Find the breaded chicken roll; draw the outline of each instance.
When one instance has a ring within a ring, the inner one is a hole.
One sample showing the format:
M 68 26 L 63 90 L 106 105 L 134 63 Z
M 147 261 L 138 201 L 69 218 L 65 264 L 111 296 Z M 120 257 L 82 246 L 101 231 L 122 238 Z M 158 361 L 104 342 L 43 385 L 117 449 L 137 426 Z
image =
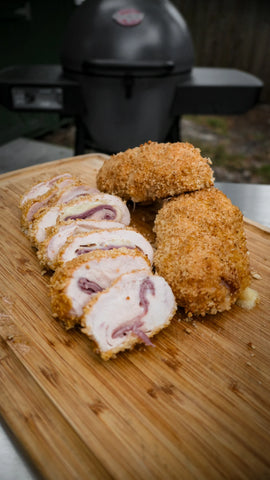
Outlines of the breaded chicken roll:
M 110 250 L 123 247 L 131 249 L 137 249 L 144 253 L 149 259 L 152 264 L 153 258 L 153 249 L 151 245 L 142 234 L 130 227 L 124 228 L 114 228 L 107 230 L 99 230 L 86 233 L 79 233 L 68 238 L 65 244 L 59 251 L 56 262 L 60 265 L 78 256 L 84 255 L 84 254 L 94 250 Z
M 34 216 L 40 209 L 44 208 L 55 201 L 58 197 L 61 191 L 73 185 L 77 185 L 80 181 L 75 177 L 68 174 L 62 174 L 64 175 L 57 176 L 46 182 L 41 182 L 37 184 L 28 191 L 21 198 L 20 204 L 21 212 L 21 227 L 23 231 L 27 234 L 29 224 L 32 220 Z
M 82 257 L 76 258 L 56 270 L 51 280 L 51 303 L 53 315 L 61 319 L 67 329 L 72 328 L 79 320 L 83 312 L 83 308 L 93 296 L 110 286 L 114 280 L 123 274 L 136 270 L 144 270 L 148 273 L 152 273 L 149 260 L 142 253 L 121 248 L 122 249 L 107 251 L 94 251 Z
M 39 246 L 37 253 L 37 255 L 42 265 L 48 269 L 55 270 L 57 263 L 57 258 L 59 251 L 64 245 L 70 236 L 85 232 L 89 232 L 93 230 L 105 230 L 115 228 L 119 229 L 125 227 L 125 225 L 118 222 L 107 220 L 101 220 L 97 221 L 89 219 L 77 219 L 73 220 L 70 220 L 66 222 L 61 222 L 48 230 L 48 236 Z
M 99 193 L 92 195 L 86 195 L 72 200 L 65 204 L 58 204 L 41 210 L 35 215 L 33 220 L 29 227 L 29 236 L 31 241 L 34 246 L 38 247 L 40 243 L 46 239 L 49 227 L 55 226 L 58 222 L 64 222 L 77 219 L 108 220 L 114 221 L 128 225 L 130 222 L 130 213 L 125 203 L 118 196 L 106 194 Z
M 150 338 L 164 328 L 168 326 L 176 310 L 176 303 L 171 289 L 164 279 L 157 275 L 150 274 L 144 271 L 138 271 L 123 275 L 106 290 L 96 295 L 84 308 L 84 314 L 81 319 L 81 323 L 84 327 L 82 331 L 94 341 L 102 359 L 107 360 L 121 351 L 133 348 L 135 344 L 140 343 L 153 346 Z
M 193 191 L 212 186 L 214 182 L 210 159 L 202 157 L 199 149 L 188 143 L 181 142 L 171 143 L 164 143 L 148 142 L 138 147 L 129 149 L 112 156 L 106 160 L 97 175 L 97 186 L 102 191 L 118 195 L 124 199 L 136 202 L 149 202 L 177 195 L 184 192 Z
M 60 180 L 54 184 L 54 188 L 53 188 L 46 194 L 42 197 L 37 200 L 30 200 L 25 203 L 22 208 L 21 224 L 23 230 L 27 235 L 28 231 L 29 225 L 32 221 L 34 216 L 43 208 L 55 205 L 67 203 L 76 198 L 87 195 L 92 195 L 98 193 L 97 189 L 90 186 L 82 183 L 81 181 L 71 177 L 63 180 Z
M 47 180 L 40 182 L 36 183 L 29 188 L 21 197 L 20 200 L 20 205 L 19 203 L 20 209 L 27 201 L 31 200 L 35 200 L 41 197 L 46 194 L 59 182 L 61 182 L 73 178 L 71 174 L 67 173 L 65 173 L 53 177 Z
M 154 263 L 157 272 L 165 278 L 173 290 L 178 305 L 184 308 L 185 312 L 191 316 L 196 315 L 214 314 L 225 310 L 229 310 L 250 282 L 249 264 L 242 212 L 220 191 L 212 186 L 212 188 L 182 195 L 165 203 L 157 215 L 154 228 L 156 235 L 156 242 L 157 248 L 154 258 Z

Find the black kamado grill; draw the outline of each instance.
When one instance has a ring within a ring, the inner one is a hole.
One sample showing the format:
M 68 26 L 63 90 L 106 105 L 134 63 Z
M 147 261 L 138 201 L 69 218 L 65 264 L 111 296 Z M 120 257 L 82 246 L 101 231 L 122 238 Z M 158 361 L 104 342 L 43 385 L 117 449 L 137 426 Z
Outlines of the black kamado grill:
M 110 153 L 139 145 L 149 140 L 161 142 L 180 140 L 179 120 L 183 114 L 237 114 L 247 112 L 258 100 L 262 84 L 259 79 L 247 73 L 232 69 L 193 67 L 194 55 L 192 41 L 188 28 L 179 11 L 168 0 L 87 0 L 76 9 L 67 26 L 61 56 L 61 65 L 13 66 L 0 71 L 0 103 L 14 111 L 58 112 L 63 116 L 72 116 L 77 121 L 75 154 L 82 154 L 87 147 Z

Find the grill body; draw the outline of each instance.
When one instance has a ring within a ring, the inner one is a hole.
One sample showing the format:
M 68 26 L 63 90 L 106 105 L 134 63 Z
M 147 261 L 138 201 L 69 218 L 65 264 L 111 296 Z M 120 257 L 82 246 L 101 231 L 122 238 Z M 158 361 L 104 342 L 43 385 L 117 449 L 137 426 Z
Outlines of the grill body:
M 62 50 L 61 61 L 65 76 L 80 83 L 85 106 L 83 117 L 83 122 L 92 145 L 97 148 L 102 145 L 104 151 L 118 151 L 124 148 L 132 147 L 150 139 L 158 141 L 164 140 L 171 128 L 174 120 L 172 110 L 177 84 L 189 77 L 193 64 L 193 45 L 187 26 L 182 16 L 169 1 L 153 0 L 135 0 L 130 9 L 126 0 L 90 0 L 83 3 L 71 18 L 67 28 Z

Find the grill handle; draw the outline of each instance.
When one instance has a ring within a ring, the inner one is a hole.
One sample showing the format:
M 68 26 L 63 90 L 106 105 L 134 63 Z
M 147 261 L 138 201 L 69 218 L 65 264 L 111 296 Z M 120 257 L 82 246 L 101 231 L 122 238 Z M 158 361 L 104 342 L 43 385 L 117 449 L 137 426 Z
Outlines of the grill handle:
M 82 64 L 82 71 L 85 73 L 93 73 L 98 70 L 105 71 L 105 70 L 130 71 L 134 70 L 138 71 L 142 71 L 152 73 L 159 71 L 163 71 L 167 72 L 172 70 L 175 66 L 174 61 L 170 60 L 164 61 L 134 61 L 128 62 L 124 60 L 102 59 L 94 59 L 90 61 L 84 61 Z

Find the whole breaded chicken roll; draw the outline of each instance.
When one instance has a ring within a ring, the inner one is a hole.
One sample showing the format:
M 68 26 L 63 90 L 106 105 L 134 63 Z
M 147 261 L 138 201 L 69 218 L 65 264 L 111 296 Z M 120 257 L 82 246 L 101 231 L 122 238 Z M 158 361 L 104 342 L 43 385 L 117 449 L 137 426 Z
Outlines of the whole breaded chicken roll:
M 219 190 L 213 187 L 204 190 L 182 195 L 166 202 L 158 213 L 155 222 L 156 243 L 157 247 L 154 258 L 154 263 L 157 272 L 165 278 L 173 290 L 178 306 L 183 307 L 188 316 L 212 314 L 230 309 L 250 282 L 249 260 L 243 222 L 243 216 L 239 209 Z
M 180 193 L 193 191 L 212 186 L 214 182 L 213 172 L 210 166 L 212 160 L 202 157 L 199 149 L 188 143 L 181 142 L 171 143 L 159 143 L 150 141 L 140 146 L 130 149 L 112 156 L 107 160 L 103 164 L 97 175 L 97 185 L 100 190 L 109 193 L 118 195 L 122 198 L 136 202 L 150 202 L 172 196 L 179 195 Z

